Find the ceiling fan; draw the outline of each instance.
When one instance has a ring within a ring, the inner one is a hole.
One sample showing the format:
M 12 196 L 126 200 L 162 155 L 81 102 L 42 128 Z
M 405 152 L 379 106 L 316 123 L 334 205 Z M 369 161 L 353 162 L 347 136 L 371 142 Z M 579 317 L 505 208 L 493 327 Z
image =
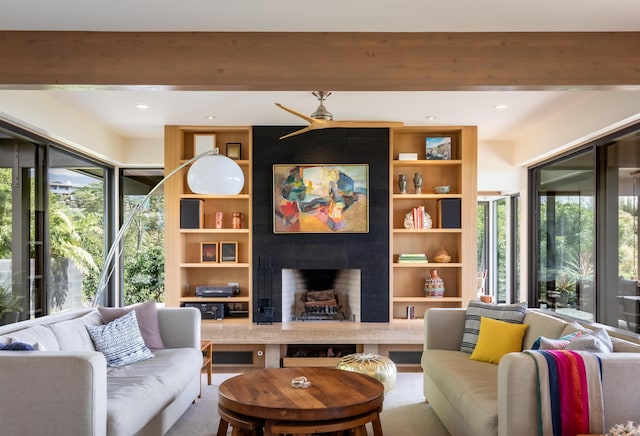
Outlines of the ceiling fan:
M 285 106 L 279 103 L 274 103 L 279 107 L 290 113 L 299 117 L 309 122 L 309 126 L 298 130 L 279 138 L 282 139 L 298 135 L 313 130 L 332 128 L 376 128 L 380 127 L 384 128 L 399 127 L 403 126 L 403 122 L 387 121 L 333 121 L 333 115 L 324 107 L 324 102 L 331 92 L 327 91 L 315 91 L 311 93 L 320 101 L 320 104 L 314 113 L 308 116 Z

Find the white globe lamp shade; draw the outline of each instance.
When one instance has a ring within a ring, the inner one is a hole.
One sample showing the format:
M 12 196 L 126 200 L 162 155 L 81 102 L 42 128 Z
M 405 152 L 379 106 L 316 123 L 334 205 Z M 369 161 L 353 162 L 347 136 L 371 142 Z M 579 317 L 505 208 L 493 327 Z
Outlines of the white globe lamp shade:
M 244 185 L 244 175 L 241 168 L 231 159 L 225 156 L 216 154 L 202 157 L 195 161 L 191 166 L 187 175 L 187 182 L 190 189 L 193 193 L 207 195 L 234 195 L 240 193 Z

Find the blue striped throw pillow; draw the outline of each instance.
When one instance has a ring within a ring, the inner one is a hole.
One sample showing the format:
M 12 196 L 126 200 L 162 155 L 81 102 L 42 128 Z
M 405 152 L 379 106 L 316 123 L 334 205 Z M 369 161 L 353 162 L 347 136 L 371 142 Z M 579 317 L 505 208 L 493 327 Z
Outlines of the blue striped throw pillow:
M 523 322 L 528 304 L 523 302 L 512 304 L 490 304 L 477 301 L 470 301 L 465 316 L 465 323 L 463 336 L 460 351 L 470 353 L 474 351 L 479 335 L 481 317 L 489 318 L 516 324 L 520 324 Z

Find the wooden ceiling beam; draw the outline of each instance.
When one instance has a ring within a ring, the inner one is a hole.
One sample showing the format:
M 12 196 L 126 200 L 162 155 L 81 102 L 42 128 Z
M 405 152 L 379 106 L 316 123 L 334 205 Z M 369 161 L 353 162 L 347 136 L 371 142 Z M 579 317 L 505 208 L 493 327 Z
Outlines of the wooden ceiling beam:
M 306 91 L 313 90 L 388 91 L 478 90 L 605 89 L 640 86 L 640 32 L 387 33 L 221 32 L 148 32 L 0 31 L 0 88 L 42 88 L 54 86 L 103 86 L 111 88 L 138 86 L 163 86 L 167 89 L 218 90 L 275 90 Z

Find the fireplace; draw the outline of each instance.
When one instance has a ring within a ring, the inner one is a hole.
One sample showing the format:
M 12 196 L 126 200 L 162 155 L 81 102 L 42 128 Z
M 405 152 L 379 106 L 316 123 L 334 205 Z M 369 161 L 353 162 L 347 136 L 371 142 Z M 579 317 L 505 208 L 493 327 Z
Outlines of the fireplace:
M 308 321 L 312 320 L 321 321 L 328 320 L 351 321 L 360 321 L 360 310 L 361 280 L 360 269 L 282 269 L 282 319 L 293 321 Z

